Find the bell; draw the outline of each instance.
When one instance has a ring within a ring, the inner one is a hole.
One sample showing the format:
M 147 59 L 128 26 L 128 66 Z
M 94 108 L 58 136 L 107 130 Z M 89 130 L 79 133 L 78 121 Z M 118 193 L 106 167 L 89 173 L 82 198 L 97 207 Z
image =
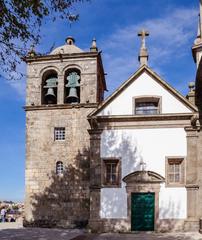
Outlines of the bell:
M 45 96 L 46 100 L 48 104 L 52 104 L 56 102 L 56 96 L 55 96 L 53 88 L 48 88 L 48 90 Z
M 69 91 L 69 95 L 67 97 L 67 102 L 69 103 L 78 102 L 79 98 L 77 94 L 77 89 L 73 87 L 71 87 Z

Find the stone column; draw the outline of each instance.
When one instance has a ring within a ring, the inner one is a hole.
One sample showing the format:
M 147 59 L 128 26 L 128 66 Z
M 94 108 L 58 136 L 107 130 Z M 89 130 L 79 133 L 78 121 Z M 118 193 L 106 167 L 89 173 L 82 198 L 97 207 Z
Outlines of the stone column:
M 98 129 L 94 130 L 88 130 L 88 131 L 90 135 L 90 215 L 89 226 L 93 232 L 99 232 L 101 227 L 100 212 L 100 199 L 101 179 L 101 167 L 100 150 L 101 136 L 102 130 L 96 130 Z
M 198 196 L 198 188 L 199 190 L 198 181 L 198 176 L 197 172 L 198 172 L 197 168 L 198 164 L 198 158 L 197 154 L 198 148 L 198 133 L 197 128 L 194 128 L 190 126 L 191 127 L 185 127 L 185 130 L 187 134 L 187 148 L 186 169 L 186 186 L 185 184 L 187 191 L 187 219 L 185 222 L 185 230 L 189 231 L 193 231 L 198 230 L 199 225 L 199 220 L 197 212 Z
M 58 75 L 58 84 L 57 89 L 58 87 L 57 92 L 57 104 L 64 104 L 64 76 L 62 75 Z

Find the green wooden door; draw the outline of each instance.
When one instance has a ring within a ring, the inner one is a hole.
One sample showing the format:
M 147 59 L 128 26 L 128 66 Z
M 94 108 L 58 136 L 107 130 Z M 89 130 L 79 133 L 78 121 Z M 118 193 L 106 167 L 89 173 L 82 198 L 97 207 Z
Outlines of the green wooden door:
M 154 201 L 155 203 L 155 197 L 154 193 L 132 193 L 131 196 L 131 230 L 134 231 L 153 231 L 154 229 L 154 218 L 155 206 Z

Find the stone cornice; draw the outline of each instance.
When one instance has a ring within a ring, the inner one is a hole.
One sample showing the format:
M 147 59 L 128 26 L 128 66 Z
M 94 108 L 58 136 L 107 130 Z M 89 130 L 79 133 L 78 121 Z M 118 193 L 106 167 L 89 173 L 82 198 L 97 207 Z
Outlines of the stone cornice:
M 94 57 L 98 57 L 100 54 L 100 52 L 86 52 L 82 53 L 78 53 L 66 54 L 62 54 L 46 55 L 38 55 L 31 57 L 26 57 L 25 60 L 28 63 L 35 62 L 50 61 L 55 60 L 59 60 L 77 58 L 83 58 Z
M 185 126 L 185 128 L 184 128 L 187 133 L 187 136 L 193 136 L 197 137 L 199 136 L 195 134 L 200 131 L 200 126 Z
M 165 121 L 170 120 L 190 120 L 193 115 L 193 113 L 184 113 L 180 114 L 168 114 L 150 115 L 118 115 L 104 116 L 100 116 L 92 117 L 97 120 L 97 122 L 121 122 L 142 121 L 154 121 L 161 120 Z M 88 118 L 90 121 L 91 117 Z
M 44 105 L 34 106 L 26 106 L 24 107 L 25 111 L 29 111 L 42 110 L 49 110 L 66 109 L 70 109 L 77 108 L 75 109 L 82 108 L 97 108 L 98 104 L 96 103 L 82 103 L 78 104 L 59 104 L 61 105 L 57 104 Z
M 187 190 L 198 190 L 199 189 L 199 185 L 197 184 L 186 184 L 185 186 Z
M 90 136 L 90 140 L 93 141 L 100 141 L 101 140 L 101 136 L 103 129 L 88 129 L 88 132 Z

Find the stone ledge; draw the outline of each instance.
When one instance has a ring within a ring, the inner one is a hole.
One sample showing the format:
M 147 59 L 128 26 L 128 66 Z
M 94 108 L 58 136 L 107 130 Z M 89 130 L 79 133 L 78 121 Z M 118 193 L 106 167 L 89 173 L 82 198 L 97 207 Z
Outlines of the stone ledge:
M 96 103 L 82 103 L 78 104 L 54 104 L 46 105 L 30 106 L 26 106 L 22 107 L 26 110 L 24 111 L 44 110 L 52 110 L 65 109 L 82 108 L 97 108 L 98 106 L 98 104 Z

